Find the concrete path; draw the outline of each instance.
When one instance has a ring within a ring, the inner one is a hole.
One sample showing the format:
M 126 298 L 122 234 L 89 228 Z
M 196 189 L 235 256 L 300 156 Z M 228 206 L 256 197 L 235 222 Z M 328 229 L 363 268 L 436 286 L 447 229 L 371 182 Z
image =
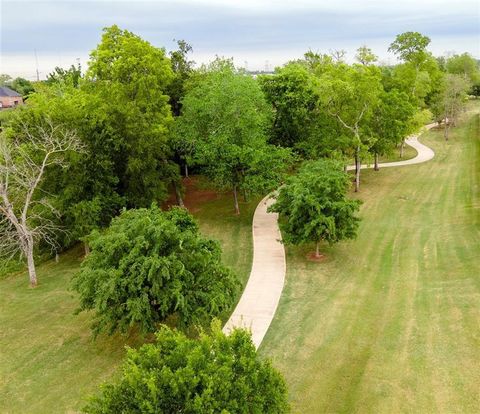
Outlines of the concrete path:
M 414 148 L 417 152 L 417 156 L 411 159 L 406 160 L 402 161 L 383 163 L 379 163 L 379 167 L 392 167 L 408 165 L 417 164 L 425 162 L 431 160 L 435 155 L 433 150 L 419 142 L 418 138 L 424 131 L 432 128 L 438 124 L 434 123 L 429 124 L 422 128 L 422 131 L 415 135 L 408 137 L 404 142 Z M 362 164 L 360 169 L 373 168 L 373 164 L 365 165 L 367 164 Z M 355 170 L 355 164 L 347 167 L 347 171 Z
M 252 269 L 247 284 L 238 304 L 223 330 L 227 334 L 235 327 L 241 327 L 251 330 L 253 343 L 258 349 L 272 321 L 280 299 L 284 284 L 286 269 L 285 252 L 277 222 L 278 213 L 267 213 L 267 209 L 275 200 L 271 199 L 269 194 L 258 205 L 253 216 L 253 258 Z
M 252 339 L 255 346 L 259 347 L 274 317 L 281 295 L 285 281 L 286 267 L 285 251 L 281 241 L 281 234 L 277 224 L 278 214 L 274 213 L 267 213 L 267 209 L 274 201 L 269 195 L 260 202 L 255 211 L 253 219 L 253 258 L 252 269 L 247 284 L 238 304 L 222 330 L 227 334 L 235 327 L 248 328 L 252 333 Z M 434 151 L 417 141 L 419 134 L 407 138 L 406 143 L 417 150 L 417 156 L 409 160 L 379 164 L 382 168 L 415 164 L 427 161 L 434 157 Z M 424 128 L 431 129 L 436 124 L 429 124 Z M 372 168 L 374 165 L 362 165 L 362 168 Z M 349 166 L 347 170 L 352 170 L 356 166 Z

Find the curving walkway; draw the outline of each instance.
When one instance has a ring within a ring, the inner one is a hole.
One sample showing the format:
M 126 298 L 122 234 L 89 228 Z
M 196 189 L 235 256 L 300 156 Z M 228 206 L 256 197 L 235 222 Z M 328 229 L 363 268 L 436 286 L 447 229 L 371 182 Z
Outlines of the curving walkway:
M 228 334 L 233 328 L 238 327 L 249 329 L 252 333 L 252 339 L 255 346 L 259 347 L 274 317 L 281 295 L 285 281 L 286 267 L 285 251 L 281 239 L 281 234 L 277 224 L 278 213 L 267 213 L 267 207 L 275 201 L 268 195 L 258 205 L 254 213 L 252 230 L 253 236 L 253 258 L 252 269 L 245 289 L 237 305 L 230 318 L 224 326 L 223 331 Z M 420 133 L 407 138 L 406 143 L 416 149 L 418 153 L 416 157 L 403 161 L 384 163 L 380 163 L 379 167 L 392 167 L 416 164 L 428 161 L 434 157 L 434 151 L 417 141 Z M 430 129 L 437 124 L 428 124 L 424 129 Z M 362 165 L 361 168 L 372 168 L 374 165 Z M 347 170 L 353 170 L 356 166 L 348 166 Z

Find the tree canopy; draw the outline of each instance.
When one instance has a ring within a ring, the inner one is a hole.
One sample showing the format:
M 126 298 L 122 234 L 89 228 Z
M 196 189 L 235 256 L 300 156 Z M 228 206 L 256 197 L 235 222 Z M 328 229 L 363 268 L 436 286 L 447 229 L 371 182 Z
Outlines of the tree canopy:
M 233 190 L 235 212 L 239 213 L 237 193 L 240 189 L 247 193 L 262 193 L 274 189 L 281 180 L 283 171 L 288 164 L 289 151 L 267 144 L 266 132 L 271 118 L 271 111 L 258 84 L 252 77 L 235 69 L 230 61 L 217 59 L 199 75 L 183 100 L 182 116 L 178 120 L 177 129 L 183 138 L 195 148 L 194 158 L 196 163 L 202 167 L 202 171 L 220 188 L 229 188 Z
M 316 243 L 316 255 L 319 256 L 319 242 L 326 241 L 331 244 L 356 236 L 359 220 L 356 214 L 359 209 L 360 201 L 346 199 L 346 192 L 350 185 L 350 181 L 341 164 L 333 160 L 323 159 L 316 161 L 308 161 L 300 169 L 296 175 L 289 177 L 285 185 L 280 188 L 274 204 L 268 210 L 280 214 L 279 226 L 282 231 L 284 243 L 297 245 L 308 243 Z
M 286 386 L 282 377 L 266 360 L 262 360 L 257 354 L 249 333 L 243 330 L 234 330 L 228 337 L 222 333 L 218 324 L 214 324 L 210 335 L 202 334 L 199 339 L 190 339 L 180 332 L 162 326 L 156 336 L 156 343 L 143 345 L 139 350 L 129 349 L 122 370 L 121 376 L 117 382 L 104 385 L 100 395 L 92 399 L 84 411 L 89 414 L 145 413 L 183 413 L 187 414 L 226 413 L 286 413 L 288 409 Z
M 179 326 L 209 323 L 210 319 L 220 315 L 232 307 L 238 288 L 237 277 L 221 263 L 221 250 L 218 243 L 201 235 L 195 222 L 190 214 L 182 208 L 175 208 L 163 213 L 156 205 L 148 209 L 133 209 L 122 212 L 103 233 L 96 231 L 89 238 L 91 252 L 82 263 L 81 270 L 74 278 L 73 286 L 80 296 L 80 310 L 94 310 L 94 333 L 105 331 L 111 333 L 117 330 L 124 332 L 136 325 L 143 332 L 154 332 L 160 323 L 172 316 Z

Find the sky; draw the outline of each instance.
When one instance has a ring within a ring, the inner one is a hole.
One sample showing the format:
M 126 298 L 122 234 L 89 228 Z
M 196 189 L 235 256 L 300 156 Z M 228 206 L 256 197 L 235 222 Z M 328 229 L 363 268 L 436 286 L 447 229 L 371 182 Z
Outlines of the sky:
M 234 58 L 236 65 L 253 70 L 270 70 L 302 55 L 309 50 L 327 53 L 331 50 L 346 50 L 349 62 L 354 59 L 355 51 L 359 46 L 368 45 L 378 55 L 382 63 L 395 63 L 395 57 L 388 52 L 388 47 L 397 34 L 407 31 L 418 31 L 430 37 L 432 41 L 429 48 L 436 56 L 467 52 L 480 59 L 480 0 L 474 0 L 263 0 L 118 0 L 114 1 L 100 0 L 0 0 L 0 72 L 35 80 L 37 67 L 41 80 L 56 66 L 67 67 L 79 61 L 85 69 L 90 51 L 100 42 L 102 28 L 115 24 L 137 34 L 158 47 L 164 47 L 167 51 L 175 48 L 174 39 L 184 39 L 193 46 L 193 60 L 200 64 L 214 59 L 215 55 Z

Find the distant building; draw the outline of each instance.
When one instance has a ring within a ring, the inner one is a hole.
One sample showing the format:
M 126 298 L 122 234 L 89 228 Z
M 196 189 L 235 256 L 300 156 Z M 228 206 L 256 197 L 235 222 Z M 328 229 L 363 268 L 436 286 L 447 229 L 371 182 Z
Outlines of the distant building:
M 23 100 L 21 95 L 15 91 L 5 86 L 1 87 L 0 88 L 0 109 L 11 108 L 23 104 Z

